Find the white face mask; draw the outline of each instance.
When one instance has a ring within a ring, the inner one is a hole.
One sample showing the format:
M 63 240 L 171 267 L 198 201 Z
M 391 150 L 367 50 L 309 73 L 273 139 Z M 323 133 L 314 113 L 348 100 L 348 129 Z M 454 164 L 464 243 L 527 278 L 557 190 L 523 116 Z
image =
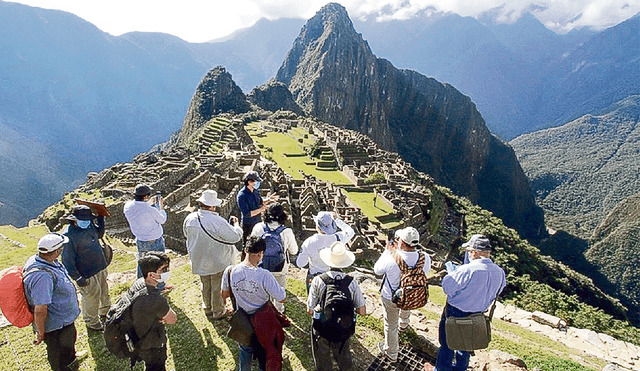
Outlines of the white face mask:
M 160 274 L 160 278 L 157 280 L 159 284 L 160 283 L 165 282 L 169 279 L 171 271 L 168 272 L 164 272 Z

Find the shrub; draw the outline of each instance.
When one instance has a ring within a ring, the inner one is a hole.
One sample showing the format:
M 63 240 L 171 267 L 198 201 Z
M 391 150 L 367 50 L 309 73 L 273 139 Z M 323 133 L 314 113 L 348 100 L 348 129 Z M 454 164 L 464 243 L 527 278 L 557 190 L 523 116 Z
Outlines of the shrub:
M 377 172 L 375 173 L 370 175 L 364 180 L 364 184 L 366 185 L 371 184 L 376 184 L 385 182 L 385 177 L 383 173 Z

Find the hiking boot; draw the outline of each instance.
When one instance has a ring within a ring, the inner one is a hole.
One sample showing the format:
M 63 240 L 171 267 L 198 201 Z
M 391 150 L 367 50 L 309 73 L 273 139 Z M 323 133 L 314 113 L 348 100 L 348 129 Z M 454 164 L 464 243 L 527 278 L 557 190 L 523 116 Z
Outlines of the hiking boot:
M 84 351 L 77 352 L 74 359 L 68 366 L 70 370 L 74 371 L 79 369 L 80 364 L 83 360 L 87 358 L 88 354 L 87 350 L 82 350 Z

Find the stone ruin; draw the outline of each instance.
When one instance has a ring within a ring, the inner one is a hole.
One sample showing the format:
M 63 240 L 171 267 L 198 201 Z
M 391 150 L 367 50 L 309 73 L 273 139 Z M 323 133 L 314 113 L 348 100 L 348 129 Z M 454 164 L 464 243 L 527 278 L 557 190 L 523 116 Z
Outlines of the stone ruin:
M 441 255 L 442 260 L 450 257 L 463 232 L 463 217 L 454 212 L 452 207 L 446 208 L 438 226 L 433 226 L 430 213 L 434 183 L 429 176 L 418 172 L 396 154 L 379 149 L 368 137 L 356 132 L 309 120 L 272 120 L 263 128 L 281 131 L 292 126 L 298 126 L 325 140 L 341 164 L 342 171 L 353 184 L 349 187 L 322 182 L 309 175 L 302 180 L 293 179 L 275 164 L 263 158 L 238 121 L 232 117 L 222 117 L 217 121 L 228 123 L 228 130 L 243 131 L 216 153 L 211 153 L 201 142 L 189 147 L 175 146 L 158 152 L 141 154 L 135 157 L 132 163 L 117 164 L 99 173 L 90 174 L 88 181 L 76 191 L 98 194 L 107 198 L 107 207 L 111 214 L 106 220 L 107 233 L 132 244 L 134 240 L 122 211 L 125 202 L 133 198 L 133 190 L 136 184 L 145 183 L 163 194 L 168 216 L 164 229 L 167 248 L 186 254 L 185 239 L 182 232 L 182 223 L 187 214 L 196 209 L 195 201 L 204 189 L 215 189 L 224 203 L 219 209 L 220 216 L 241 215 L 234 199 L 242 184 L 242 175 L 249 170 L 257 170 L 263 178 L 261 190 L 263 197 L 276 192 L 289 217 L 287 224 L 293 229 L 299 244 L 316 231 L 313 216 L 320 211 L 334 211 L 355 229 L 356 235 L 349 244 L 360 260 L 375 260 L 386 242 L 386 231 L 378 221 L 369 220 L 359 209 L 348 202 L 343 190 L 377 192 L 377 201 L 386 203 L 394 211 L 378 220 L 399 220 L 399 228 L 410 226 L 417 228 L 421 235 L 421 246 L 431 254 Z M 382 173 L 385 180 L 374 184 L 365 184 L 365 180 L 373 173 Z M 59 229 L 58 220 L 45 220 L 52 230 Z M 432 234 L 430 230 L 438 230 L 437 234 Z

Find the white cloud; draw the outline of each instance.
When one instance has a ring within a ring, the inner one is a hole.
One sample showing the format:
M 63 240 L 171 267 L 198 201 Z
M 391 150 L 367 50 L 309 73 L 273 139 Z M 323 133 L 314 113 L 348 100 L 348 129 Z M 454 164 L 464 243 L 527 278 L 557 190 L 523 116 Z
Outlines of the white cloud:
M 68 11 L 94 24 L 104 31 L 117 35 L 132 31 L 163 32 L 175 35 L 192 42 L 201 42 L 228 35 L 239 28 L 250 26 L 263 17 L 273 20 L 284 17 L 309 19 L 325 4 L 327 0 L 252 0 L 216 1 L 189 0 L 173 1 L 141 0 L 17 0 L 28 5 Z M 406 19 L 412 17 L 416 12 L 431 8 L 435 11 L 452 12 L 465 16 L 477 17 L 481 13 L 492 9 L 496 19 L 505 22 L 514 22 L 523 12 L 530 11 L 547 27 L 557 32 L 567 32 L 576 27 L 590 26 L 600 29 L 612 26 L 629 18 L 640 11 L 640 0 L 545 0 L 534 2 L 530 0 L 488 0 L 484 1 L 470 0 L 345 0 L 340 2 L 348 11 L 351 17 L 375 16 L 378 20 L 393 19 Z

